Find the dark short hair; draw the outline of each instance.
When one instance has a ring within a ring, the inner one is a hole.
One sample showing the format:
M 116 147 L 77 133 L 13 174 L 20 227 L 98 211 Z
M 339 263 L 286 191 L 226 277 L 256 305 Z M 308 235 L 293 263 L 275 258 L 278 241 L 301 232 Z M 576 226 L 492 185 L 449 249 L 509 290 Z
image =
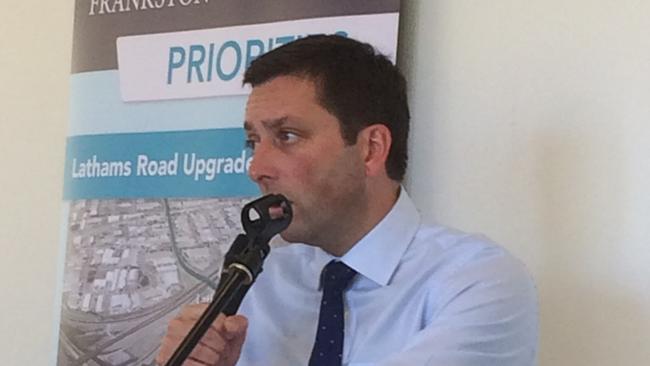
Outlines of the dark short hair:
M 385 56 L 376 52 L 371 45 L 338 35 L 315 35 L 302 38 L 277 48 L 255 59 L 245 73 L 243 83 L 255 87 L 276 77 L 290 75 L 309 78 L 315 81 L 320 104 L 339 120 L 343 138 L 347 145 L 355 144 L 359 132 L 369 125 L 378 123 L 386 125 L 391 132 L 392 143 L 386 163 L 387 175 L 395 181 L 403 181 L 407 163 L 407 145 L 410 115 L 407 103 L 406 81 L 395 65 Z

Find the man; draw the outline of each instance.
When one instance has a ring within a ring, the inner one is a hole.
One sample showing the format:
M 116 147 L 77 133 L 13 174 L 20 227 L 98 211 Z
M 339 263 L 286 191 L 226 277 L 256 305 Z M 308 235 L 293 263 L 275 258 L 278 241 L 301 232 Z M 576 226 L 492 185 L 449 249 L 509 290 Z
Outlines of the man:
M 440 226 L 424 224 L 401 183 L 406 170 L 409 117 L 404 79 L 394 65 L 368 45 L 338 36 L 311 36 L 280 47 L 256 59 L 246 72 L 244 82 L 253 86 L 246 110 L 245 129 L 255 156 L 248 172 L 264 193 L 282 193 L 291 201 L 295 219 L 281 236 L 294 244 L 272 250 L 262 272 L 241 305 L 240 315 L 218 318 L 185 365 L 359 365 L 518 366 L 535 364 L 538 323 L 534 285 L 523 267 L 504 250 L 481 237 L 470 236 Z M 203 311 L 206 305 L 187 306 L 170 324 L 157 361 L 164 363 Z

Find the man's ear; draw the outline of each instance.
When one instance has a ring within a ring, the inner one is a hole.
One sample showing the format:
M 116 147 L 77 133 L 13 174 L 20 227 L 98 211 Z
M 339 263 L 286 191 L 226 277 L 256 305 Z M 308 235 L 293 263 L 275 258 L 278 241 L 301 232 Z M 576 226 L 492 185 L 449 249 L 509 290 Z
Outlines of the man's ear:
M 387 174 L 385 165 L 388 157 L 392 142 L 392 136 L 388 127 L 382 124 L 373 124 L 360 131 L 357 138 L 357 143 L 362 146 L 363 158 L 366 176 L 375 176 L 383 174 Z

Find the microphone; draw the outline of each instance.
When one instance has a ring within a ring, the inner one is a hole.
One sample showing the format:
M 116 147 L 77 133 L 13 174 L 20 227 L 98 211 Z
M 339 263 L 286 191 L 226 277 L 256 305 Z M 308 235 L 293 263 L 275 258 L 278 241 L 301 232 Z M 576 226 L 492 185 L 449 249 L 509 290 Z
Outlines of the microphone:
M 248 290 L 262 270 L 263 262 L 270 251 L 269 241 L 274 236 L 287 228 L 292 220 L 293 214 L 290 203 L 282 194 L 270 194 L 253 201 L 245 205 L 242 210 L 241 219 L 245 234 L 239 234 L 236 238 L 225 256 L 222 274 L 213 299 L 210 304 L 168 361 L 165 366 L 181 366 L 220 313 L 231 315 L 235 314 Z

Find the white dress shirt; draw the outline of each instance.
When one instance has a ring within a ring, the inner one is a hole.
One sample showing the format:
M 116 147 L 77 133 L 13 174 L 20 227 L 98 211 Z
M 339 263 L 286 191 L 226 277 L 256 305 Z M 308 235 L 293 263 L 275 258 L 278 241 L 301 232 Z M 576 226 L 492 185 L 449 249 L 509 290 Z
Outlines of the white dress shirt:
M 538 313 L 535 286 L 523 265 L 506 251 L 483 237 L 465 234 L 442 226 L 422 224 L 420 214 L 403 188 L 398 200 L 386 217 L 340 259 L 358 272 L 345 296 L 345 331 L 343 365 L 356 366 L 367 365 L 384 366 L 411 365 L 456 366 L 535 366 L 538 335 Z M 318 248 L 301 244 L 293 244 L 271 250 L 262 272 L 244 300 L 239 312 L 249 318 L 248 334 L 237 366 L 300 366 L 307 365 L 316 334 L 321 297 L 319 282 L 321 270 L 334 257 Z

